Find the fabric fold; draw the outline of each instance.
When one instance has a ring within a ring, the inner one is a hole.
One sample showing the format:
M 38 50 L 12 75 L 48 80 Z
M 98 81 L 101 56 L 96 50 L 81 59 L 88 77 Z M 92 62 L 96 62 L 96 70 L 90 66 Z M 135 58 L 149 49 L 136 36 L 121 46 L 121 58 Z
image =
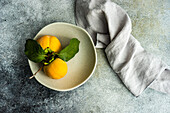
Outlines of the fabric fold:
M 131 21 L 127 13 L 119 6 L 113 2 L 109 0 L 76 0 L 76 23 L 87 30 L 91 36 L 97 48 L 106 48 L 105 50 L 109 63 L 112 68 L 117 74 L 128 89 L 136 96 L 138 96 L 149 86 L 154 89 L 167 93 L 170 93 L 170 72 L 168 68 L 167 70 L 167 65 L 143 49 L 139 42 L 131 35 L 132 27 Z

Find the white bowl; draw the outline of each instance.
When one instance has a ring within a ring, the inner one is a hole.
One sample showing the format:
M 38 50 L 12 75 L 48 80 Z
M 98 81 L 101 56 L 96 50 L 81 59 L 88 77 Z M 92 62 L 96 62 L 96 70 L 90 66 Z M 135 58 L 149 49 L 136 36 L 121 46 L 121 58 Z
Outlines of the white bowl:
M 62 48 L 69 44 L 70 39 L 75 38 L 79 39 L 80 41 L 79 51 L 71 60 L 67 62 L 68 70 L 66 76 L 60 79 L 53 79 L 49 77 L 42 71 L 39 72 L 35 77 L 38 82 L 47 87 L 54 90 L 61 91 L 69 91 L 74 89 L 80 86 L 86 82 L 92 75 L 96 67 L 97 61 L 97 57 L 96 50 L 91 37 L 85 30 L 77 26 L 71 24 L 58 22 L 57 23 L 53 23 L 46 26 L 42 29 L 39 32 L 35 37 L 34 39 L 37 39 L 45 35 L 49 35 L 56 36 L 60 41 L 62 45 Z M 40 67 L 38 63 L 35 63 L 29 60 L 29 64 L 33 74 L 34 73 L 40 68 Z

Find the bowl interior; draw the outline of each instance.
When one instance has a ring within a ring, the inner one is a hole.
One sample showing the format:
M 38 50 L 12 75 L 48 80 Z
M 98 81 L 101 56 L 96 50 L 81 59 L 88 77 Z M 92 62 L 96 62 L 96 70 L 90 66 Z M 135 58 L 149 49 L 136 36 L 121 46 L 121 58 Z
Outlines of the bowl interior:
M 48 25 L 41 30 L 40 31 L 35 37 L 34 39 L 36 39 L 45 35 L 52 35 L 57 37 L 60 41 L 62 45 L 62 48 L 69 44 L 70 39 L 75 38 L 79 39 L 80 40 L 80 44 L 79 51 L 74 58 L 67 62 L 68 67 L 68 71 L 65 77 L 61 78 L 62 79 L 53 79 L 44 74 L 43 70 L 42 72 L 41 70 L 35 77 L 40 83 L 49 88 L 60 91 L 67 91 L 75 88 L 86 82 L 88 79 L 92 74 L 95 68 L 96 64 L 96 52 L 94 46 L 90 37 L 86 31 L 81 28 L 77 27 L 77 26 L 65 23 L 54 23 L 49 25 Z M 40 67 L 39 64 L 29 61 L 30 66 L 33 73 L 35 73 L 39 68 Z

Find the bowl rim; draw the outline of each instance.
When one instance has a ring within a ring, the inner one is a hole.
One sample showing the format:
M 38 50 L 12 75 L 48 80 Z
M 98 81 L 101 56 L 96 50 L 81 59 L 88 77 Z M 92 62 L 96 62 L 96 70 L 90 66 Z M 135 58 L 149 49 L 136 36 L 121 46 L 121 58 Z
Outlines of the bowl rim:
M 73 24 L 68 23 L 64 22 L 55 22 L 50 24 L 49 24 L 45 26 L 42 28 L 41 29 L 36 35 L 34 38 L 34 40 L 36 36 L 37 37 L 40 32 L 45 28 L 52 25 L 57 24 L 62 24 L 67 25 L 72 27 L 77 28 L 81 30 L 87 34 L 90 40 L 91 41 L 95 56 L 95 63 L 93 67 L 93 69 L 88 77 L 82 82 L 78 84 L 71 88 L 66 89 L 62 89 L 54 88 L 46 84 L 45 84 L 39 80 L 38 79 L 36 75 L 35 78 L 38 82 L 44 86 L 53 90 L 54 90 L 62 92 L 70 91 L 75 89 L 79 87 L 85 83 L 90 79 L 94 72 L 96 68 L 97 62 L 97 54 L 95 46 L 93 42 L 92 38 L 86 30 L 80 27 Z M 31 68 L 31 67 L 30 63 L 33 61 L 28 60 L 30 68 Z

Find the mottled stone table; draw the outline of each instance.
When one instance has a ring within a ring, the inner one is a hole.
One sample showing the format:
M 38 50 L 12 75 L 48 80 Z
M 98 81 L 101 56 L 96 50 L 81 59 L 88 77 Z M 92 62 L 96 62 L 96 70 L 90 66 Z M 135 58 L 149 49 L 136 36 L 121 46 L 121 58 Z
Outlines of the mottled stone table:
M 170 113 L 170 95 L 165 94 L 148 88 L 142 95 L 136 98 L 128 91 L 117 76 L 110 67 L 105 56 L 104 50 L 100 49 L 97 50 L 98 58 L 98 62 L 96 71 L 87 83 L 73 91 L 67 92 L 59 92 L 51 90 L 41 85 L 34 79 L 28 81 L 28 77 L 32 74 L 28 64 L 27 59 L 24 54 L 24 45 L 26 39 L 33 38 L 42 27 L 51 23 L 60 21 L 75 24 L 74 11 L 74 0 L 4 0 L 0 0 L 0 79 L 0 113 L 10 112 L 13 113 L 36 112 L 46 113 L 53 113 L 57 112 L 61 113 L 101 113 L 106 113 L 110 112 L 115 113 Z M 170 24 L 170 1 L 168 0 L 113 0 L 126 10 L 132 19 L 133 26 L 133 30 L 132 34 L 140 41 L 142 46 L 148 51 L 163 59 L 169 66 L 170 64 Z

